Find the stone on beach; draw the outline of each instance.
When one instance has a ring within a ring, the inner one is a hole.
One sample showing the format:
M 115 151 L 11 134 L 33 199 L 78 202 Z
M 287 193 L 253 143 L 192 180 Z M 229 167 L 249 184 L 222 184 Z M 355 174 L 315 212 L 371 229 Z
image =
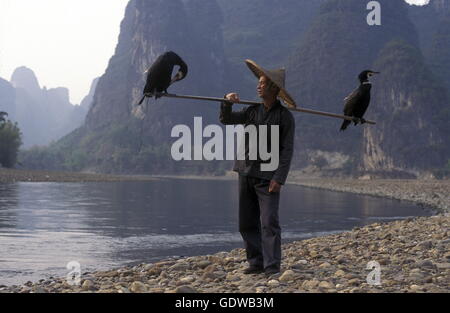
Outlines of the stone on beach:
M 136 293 L 143 293 L 147 292 L 147 287 L 142 282 L 136 281 L 132 283 L 129 289 L 131 292 Z
M 335 287 L 332 283 L 325 281 L 321 281 L 323 282 L 320 282 L 318 286 L 319 288 L 330 289 L 335 288 Z
M 295 279 L 295 275 L 294 271 L 290 270 L 286 270 L 279 278 L 279 281 L 284 282 L 286 282 L 291 281 Z
M 197 290 L 194 288 L 190 286 L 184 285 L 185 286 L 181 286 L 177 288 L 176 287 L 175 293 L 197 293 Z
M 193 282 L 196 280 L 195 277 L 191 276 L 185 276 L 187 277 L 182 277 L 179 281 L 178 283 L 181 285 L 185 285 Z
M 281 283 L 277 280 L 271 280 L 267 282 L 267 285 L 270 287 L 278 287 L 280 284 Z
M 82 285 L 82 290 L 87 291 L 94 289 L 94 283 L 90 280 L 85 280 Z

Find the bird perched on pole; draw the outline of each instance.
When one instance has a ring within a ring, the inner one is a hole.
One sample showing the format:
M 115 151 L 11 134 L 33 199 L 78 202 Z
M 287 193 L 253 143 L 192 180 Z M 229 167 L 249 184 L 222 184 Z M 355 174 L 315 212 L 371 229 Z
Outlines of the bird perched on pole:
M 144 95 L 140 101 L 139 106 L 144 101 L 145 97 L 155 95 L 155 98 L 158 98 L 157 93 L 167 92 L 167 88 L 172 84 L 185 78 L 188 72 L 188 68 L 187 64 L 183 61 L 179 55 L 172 51 L 168 51 L 158 57 L 152 65 L 147 71 L 148 72 L 146 84 L 143 93 Z M 180 67 L 178 72 L 173 78 L 171 77 L 173 69 L 176 65 Z
M 355 89 L 352 93 L 345 98 L 344 114 L 353 117 L 354 126 L 360 123 L 362 124 L 366 122 L 363 117 L 369 105 L 371 96 L 371 89 L 372 85 L 368 78 L 376 74 L 380 73 L 369 70 L 365 70 L 359 74 L 358 78 L 360 82 L 359 87 Z M 343 132 L 352 121 L 344 120 L 340 129 Z

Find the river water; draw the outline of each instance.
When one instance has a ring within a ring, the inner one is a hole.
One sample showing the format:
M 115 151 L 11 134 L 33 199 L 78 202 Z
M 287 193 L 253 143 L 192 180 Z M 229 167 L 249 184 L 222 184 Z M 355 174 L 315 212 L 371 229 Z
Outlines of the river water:
M 65 277 L 69 271 L 65 266 L 72 261 L 79 262 L 82 272 L 111 269 L 119 266 L 147 263 L 174 256 L 191 256 L 229 250 L 243 246 L 238 230 L 237 213 L 237 181 L 210 180 L 162 179 L 148 182 L 61 183 L 28 183 L 0 184 L 0 285 L 11 285 L 55 277 Z M 376 222 L 395 220 L 415 216 L 426 216 L 431 214 L 411 203 L 374 197 L 327 191 L 289 185 L 283 187 L 280 208 L 280 218 L 283 242 L 335 233 Z

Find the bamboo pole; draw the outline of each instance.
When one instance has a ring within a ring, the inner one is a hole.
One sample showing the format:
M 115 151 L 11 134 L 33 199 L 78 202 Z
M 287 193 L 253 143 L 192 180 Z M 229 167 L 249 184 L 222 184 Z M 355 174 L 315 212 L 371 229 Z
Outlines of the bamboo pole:
M 171 98 L 189 99 L 196 100 L 200 100 L 213 101 L 222 102 L 226 101 L 241 104 L 249 105 L 262 104 L 262 102 L 248 101 L 242 101 L 244 100 L 234 102 L 227 100 L 223 98 L 211 97 L 198 96 L 186 95 L 182 95 L 163 93 L 158 93 L 157 96 L 161 96 Z M 355 119 L 349 116 L 320 111 L 308 109 L 300 108 L 293 108 L 285 107 L 292 111 L 312 114 L 331 117 L 336 118 L 352 121 Z M 373 121 L 367 120 L 366 119 L 366 123 L 374 125 L 377 123 Z

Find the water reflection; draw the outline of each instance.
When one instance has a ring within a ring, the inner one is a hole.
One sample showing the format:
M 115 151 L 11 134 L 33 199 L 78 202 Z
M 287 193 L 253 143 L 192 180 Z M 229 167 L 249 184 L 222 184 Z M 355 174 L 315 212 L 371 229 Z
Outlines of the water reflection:
M 0 229 L 10 227 L 17 224 L 17 217 L 15 211 L 10 209 L 12 207 L 16 207 L 18 200 L 18 193 L 16 188 L 10 188 L 14 185 L 6 184 L 0 184 Z

